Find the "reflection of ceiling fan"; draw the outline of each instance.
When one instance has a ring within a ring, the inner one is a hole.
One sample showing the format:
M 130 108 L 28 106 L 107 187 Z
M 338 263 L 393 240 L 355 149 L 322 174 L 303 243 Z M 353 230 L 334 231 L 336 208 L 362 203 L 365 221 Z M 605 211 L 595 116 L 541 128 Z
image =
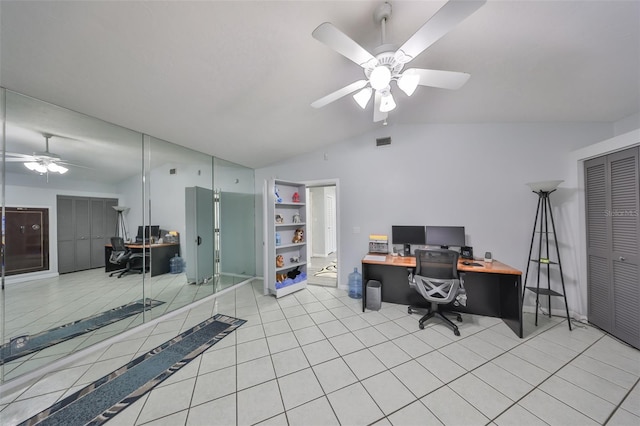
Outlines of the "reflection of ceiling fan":
M 385 121 L 389 112 L 397 106 L 391 94 L 390 81 L 396 81 L 397 86 L 410 97 L 419 85 L 450 89 L 459 89 L 471 76 L 466 73 L 412 68 L 401 72 L 404 66 L 482 6 L 487 0 L 450 0 L 396 51 L 393 45 L 385 44 L 385 24 L 391 13 L 391 4 L 385 3 L 374 12 L 374 19 L 382 25 L 382 44 L 374 52 L 374 56 L 330 23 L 324 22 L 313 31 L 312 36 L 363 68 L 366 79 L 356 81 L 312 103 L 312 107 L 319 108 L 356 91 L 354 99 L 364 110 L 375 90 L 374 113 L 373 122 Z
M 51 172 L 62 174 L 66 173 L 69 169 L 63 165 L 71 165 L 63 161 L 59 155 L 49 152 L 49 140 L 52 135 L 44 135 L 46 141 L 45 152 L 34 152 L 33 155 L 28 155 L 16 153 L 6 153 L 5 158 L 7 162 L 20 162 L 24 163 L 25 167 L 40 174 Z

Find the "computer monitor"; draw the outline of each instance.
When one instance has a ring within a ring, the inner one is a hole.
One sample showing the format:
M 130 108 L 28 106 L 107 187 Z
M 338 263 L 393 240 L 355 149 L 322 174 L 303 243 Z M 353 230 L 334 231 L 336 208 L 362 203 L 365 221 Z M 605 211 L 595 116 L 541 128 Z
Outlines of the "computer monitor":
M 426 244 L 425 239 L 425 226 L 393 226 L 392 227 L 392 244 L 404 244 L 404 255 L 410 255 L 411 249 L 411 244 L 423 245 Z
M 465 245 L 465 228 L 462 226 L 426 226 L 426 245 L 432 245 L 439 246 L 442 248 L 449 248 L 449 246 L 461 247 Z
M 156 239 L 160 238 L 160 227 L 157 225 L 149 225 L 145 226 L 138 226 L 138 229 L 136 239 L 137 242 L 148 242 L 150 239 L 152 237 Z

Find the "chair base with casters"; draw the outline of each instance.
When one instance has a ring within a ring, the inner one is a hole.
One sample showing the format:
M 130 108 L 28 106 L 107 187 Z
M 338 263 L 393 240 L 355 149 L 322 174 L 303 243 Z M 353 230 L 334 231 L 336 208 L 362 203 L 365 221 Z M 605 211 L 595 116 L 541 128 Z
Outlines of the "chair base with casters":
M 137 260 L 138 258 L 141 262 L 142 256 L 137 256 L 135 257 L 130 257 L 125 268 L 120 270 L 115 271 L 109 274 L 109 277 L 112 277 L 117 274 L 117 278 L 121 278 L 124 274 L 132 273 L 143 274 L 143 269 L 141 264 L 139 267 L 132 267 L 131 262 L 132 264 L 132 260 Z
M 117 274 L 117 279 L 128 273 L 143 273 L 144 268 L 142 263 L 144 255 L 141 253 L 134 253 L 124 244 L 124 240 L 120 237 L 111 237 L 112 252 L 108 262 L 125 268 L 113 272 L 108 276 L 112 277 Z M 139 262 L 140 266 L 134 266 L 134 264 Z
M 455 315 L 455 317 L 458 322 L 462 322 L 462 318 L 461 314 L 456 312 L 450 311 L 446 311 L 440 308 L 443 305 L 438 305 L 434 311 L 433 307 L 428 308 L 426 313 L 420 318 L 418 324 L 420 329 L 425 329 L 424 323 L 430 319 L 434 317 L 438 317 L 453 329 L 454 335 L 460 336 L 459 330 L 456 324 L 449 319 L 445 314 Z M 408 314 L 412 314 L 416 312 L 424 311 L 425 308 L 420 308 L 412 306 L 408 306 Z

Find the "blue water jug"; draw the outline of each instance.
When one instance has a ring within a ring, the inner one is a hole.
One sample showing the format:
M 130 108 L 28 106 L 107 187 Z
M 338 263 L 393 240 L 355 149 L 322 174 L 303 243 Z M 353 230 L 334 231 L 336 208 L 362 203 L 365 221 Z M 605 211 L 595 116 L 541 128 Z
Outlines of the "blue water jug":
M 349 276 L 349 290 L 348 294 L 350 298 L 358 299 L 362 298 L 362 275 L 358 272 L 358 268 L 356 267 L 353 272 Z
M 174 257 L 170 259 L 170 273 L 173 274 L 177 274 L 182 272 L 182 258 L 176 253 Z

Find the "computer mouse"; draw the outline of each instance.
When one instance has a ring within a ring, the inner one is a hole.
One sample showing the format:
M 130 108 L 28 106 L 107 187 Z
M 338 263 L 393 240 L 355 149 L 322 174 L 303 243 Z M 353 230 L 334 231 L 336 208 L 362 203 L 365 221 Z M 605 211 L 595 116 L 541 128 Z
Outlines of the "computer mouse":
M 471 262 L 467 261 L 463 261 L 463 263 L 462 261 L 463 265 L 471 265 Z

